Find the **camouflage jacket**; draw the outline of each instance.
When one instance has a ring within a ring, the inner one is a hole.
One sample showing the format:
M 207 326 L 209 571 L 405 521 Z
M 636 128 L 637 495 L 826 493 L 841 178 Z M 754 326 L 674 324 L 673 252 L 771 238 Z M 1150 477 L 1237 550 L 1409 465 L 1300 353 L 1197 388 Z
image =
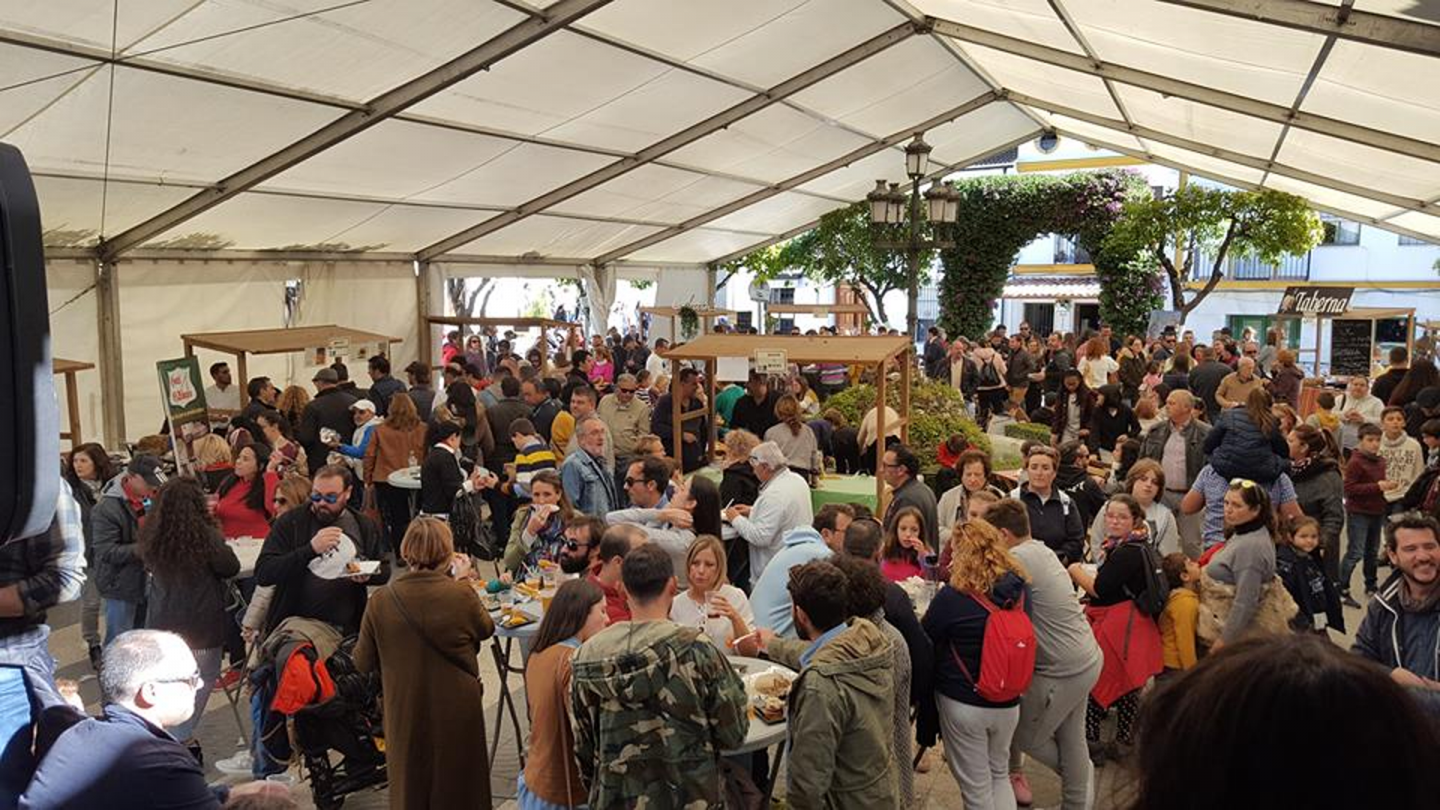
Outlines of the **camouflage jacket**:
M 749 725 L 745 688 L 721 651 L 699 630 L 664 621 L 616 623 L 581 646 L 572 661 L 572 703 L 578 765 L 589 788 L 589 806 L 597 810 L 620 808 L 705 810 L 724 806 L 718 759 L 721 751 L 737 748 L 744 741 Z

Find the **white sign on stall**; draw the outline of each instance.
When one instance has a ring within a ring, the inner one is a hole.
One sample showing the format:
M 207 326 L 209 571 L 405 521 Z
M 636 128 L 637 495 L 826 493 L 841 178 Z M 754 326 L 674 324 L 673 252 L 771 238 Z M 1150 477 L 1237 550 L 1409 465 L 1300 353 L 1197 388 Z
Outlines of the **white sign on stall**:
M 762 374 L 773 375 L 780 375 L 785 373 L 787 369 L 787 352 L 782 349 L 757 349 L 754 354 L 756 371 Z

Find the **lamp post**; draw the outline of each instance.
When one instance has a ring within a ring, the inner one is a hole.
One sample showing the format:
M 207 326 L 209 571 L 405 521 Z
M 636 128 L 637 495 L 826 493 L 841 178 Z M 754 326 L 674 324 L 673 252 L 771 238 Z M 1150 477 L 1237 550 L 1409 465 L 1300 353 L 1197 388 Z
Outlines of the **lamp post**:
M 876 245 L 882 248 L 904 252 L 907 258 L 908 288 L 907 329 L 913 344 L 918 338 L 918 288 L 920 254 L 931 249 L 951 247 L 954 243 L 944 240 L 923 238 L 921 231 L 920 186 L 929 169 L 929 155 L 932 149 L 918 132 L 905 149 L 906 173 L 911 182 L 910 194 L 905 194 L 897 183 L 886 184 L 885 180 L 877 180 L 875 189 L 867 195 L 872 225 L 879 227 L 894 225 L 906 225 L 904 240 L 876 240 Z M 932 223 L 954 223 L 958 217 L 959 192 L 939 182 L 932 184 L 924 194 L 927 218 Z

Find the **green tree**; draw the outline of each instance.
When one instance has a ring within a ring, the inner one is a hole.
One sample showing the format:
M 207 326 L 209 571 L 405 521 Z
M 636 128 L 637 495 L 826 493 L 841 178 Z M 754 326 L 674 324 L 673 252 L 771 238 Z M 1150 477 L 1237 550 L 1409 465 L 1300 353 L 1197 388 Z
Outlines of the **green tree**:
M 1221 189 L 1190 185 L 1163 199 L 1130 199 L 1125 205 L 1122 217 L 1108 235 L 1106 244 L 1132 249 L 1138 247 L 1168 277 L 1172 309 L 1181 313 L 1182 322 L 1215 288 L 1222 279 L 1227 258 L 1254 256 L 1267 263 L 1278 264 L 1285 254 L 1303 254 L 1319 244 L 1325 231 L 1319 218 L 1301 197 L 1269 189 L 1256 191 Z M 1209 259 L 1208 275 L 1200 289 L 1187 292 L 1186 282 L 1191 279 L 1197 257 Z M 1175 265 L 1173 255 L 1177 237 L 1189 244 L 1180 267 Z
M 888 239 L 898 241 L 904 238 L 903 226 L 875 226 L 871 224 L 868 203 L 861 201 L 823 216 L 815 228 L 786 243 L 779 258 L 782 264 L 799 268 L 812 280 L 831 285 L 849 285 L 866 291 L 872 323 L 889 323 L 883 297 L 891 291 L 908 289 L 909 277 L 908 258 L 904 252 L 878 246 L 878 242 Z M 935 251 L 923 251 L 919 257 L 919 285 L 928 283 L 930 266 L 934 259 Z

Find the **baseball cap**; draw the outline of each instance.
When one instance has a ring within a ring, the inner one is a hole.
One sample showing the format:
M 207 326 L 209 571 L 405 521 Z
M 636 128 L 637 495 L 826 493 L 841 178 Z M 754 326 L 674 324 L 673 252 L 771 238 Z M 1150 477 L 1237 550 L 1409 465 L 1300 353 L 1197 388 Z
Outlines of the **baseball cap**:
M 133 457 L 125 469 L 128 474 L 139 476 L 148 484 L 153 487 L 158 487 L 165 483 L 165 477 L 161 471 L 162 463 L 160 459 L 153 455 L 144 454 Z
M 312 382 L 324 382 L 334 384 L 339 383 L 339 377 L 336 371 L 331 368 L 327 367 L 319 369 L 312 378 Z
M 360 399 L 349 406 L 349 410 L 360 410 L 372 412 L 372 413 L 376 411 L 376 407 L 372 401 L 368 399 Z

